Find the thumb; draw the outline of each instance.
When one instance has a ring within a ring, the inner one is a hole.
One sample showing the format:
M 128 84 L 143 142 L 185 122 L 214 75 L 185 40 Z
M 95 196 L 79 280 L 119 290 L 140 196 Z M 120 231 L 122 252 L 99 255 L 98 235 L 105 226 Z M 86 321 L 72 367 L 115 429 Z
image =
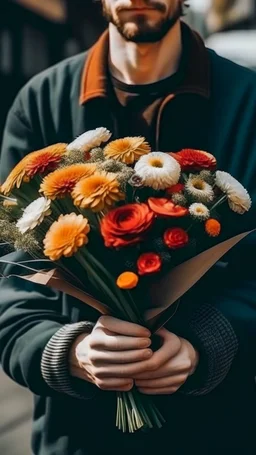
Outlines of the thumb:
M 173 357 L 179 352 L 181 347 L 181 343 L 180 338 L 176 335 L 174 333 L 170 332 L 164 328 L 160 328 L 156 333 L 156 335 L 160 338 L 161 342 L 161 346 L 159 350 L 158 351 L 164 350 L 168 352 L 169 356 L 169 358 Z

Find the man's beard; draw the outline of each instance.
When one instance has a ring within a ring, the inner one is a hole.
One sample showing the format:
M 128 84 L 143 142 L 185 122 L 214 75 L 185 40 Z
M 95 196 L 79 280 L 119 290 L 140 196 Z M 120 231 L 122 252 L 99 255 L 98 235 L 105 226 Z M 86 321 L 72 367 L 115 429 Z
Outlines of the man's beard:
M 182 15 L 183 11 L 182 6 L 180 2 L 171 17 L 164 18 L 154 25 L 149 25 L 145 16 L 141 15 L 136 21 L 137 29 L 132 31 L 127 28 L 127 24 L 123 22 L 117 18 L 114 18 L 112 14 L 105 4 L 104 0 L 103 1 L 103 12 L 104 16 L 108 22 L 114 24 L 120 34 L 125 40 L 130 41 L 137 43 L 153 43 L 161 41 L 164 37 L 175 24 Z M 163 5 L 156 2 L 155 5 L 152 2 L 145 0 L 145 4 L 149 4 L 150 6 L 155 6 L 159 11 L 163 12 Z

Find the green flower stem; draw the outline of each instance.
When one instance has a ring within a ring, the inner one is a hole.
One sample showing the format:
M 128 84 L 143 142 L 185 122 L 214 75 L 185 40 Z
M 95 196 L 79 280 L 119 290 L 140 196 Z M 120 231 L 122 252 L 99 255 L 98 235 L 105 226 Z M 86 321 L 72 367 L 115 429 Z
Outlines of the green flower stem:
M 162 426 L 166 421 L 156 406 L 153 404 L 153 407 L 155 412 L 159 418 L 159 419 L 161 423 L 161 428 Z
M 211 212 L 217 207 L 223 203 L 227 200 L 227 196 L 225 195 L 224 195 L 220 197 L 210 209 L 210 213 Z
M 126 401 L 121 398 L 121 423 L 122 427 L 121 427 L 123 432 L 125 433 L 126 431 L 127 425 L 127 421 L 126 417 L 129 411 L 128 410 L 127 404 Z
M 126 394 L 124 393 L 122 397 L 123 401 L 124 401 L 126 413 L 125 416 L 125 423 L 129 424 L 128 425 L 129 432 L 134 432 L 136 428 L 133 423 L 132 416 L 132 409 L 130 408 L 128 398 Z M 125 429 L 123 427 L 123 432 L 127 431 L 126 430 L 126 426 Z
M 225 195 L 224 195 L 220 197 L 211 208 L 209 208 L 210 213 L 219 206 L 227 200 L 227 196 Z M 194 222 L 190 224 L 190 225 L 186 230 L 187 234 L 189 232 L 196 223 L 198 223 L 198 222 L 196 219 Z
M 187 177 L 186 173 L 182 172 L 182 174 L 181 174 L 184 181 L 184 183 L 186 183 L 188 179 L 188 175 Z
M 116 426 L 119 430 L 120 429 L 120 425 L 119 421 L 120 417 L 120 397 L 118 392 L 117 395 L 117 405 L 116 420 Z
M 153 428 L 153 425 L 142 403 L 138 404 L 140 411 L 141 415 L 141 419 L 143 423 L 143 427 Z
M 134 409 L 135 414 L 138 427 L 142 427 L 143 425 L 143 419 L 141 417 L 140 412 L 138 408 L 136 403 L 135 398 L 136 395 L 134 396 L 132 391 L 131 391 L 127 393 L 129 400 L 131 404 L 132 409 Z M 138 407 L 141 408 L 141 406 Z
M 161 428 L 162 426 L 161 422 L 159 418 L 153 405 L 152 403 L 152 406 L 150 410 L 152 415 L 153 420 L 158 428 Z
M 144 397 L 134 388 L 131 392 L 118 393 L 117 400 L 117 427 L 125 433 L 128 424 L 128 431 L 132 433 L 144 427 L 150 429 L 154 427 L 161 428 L 165 420 L 153 402 L 149 401 L 149 397 Z
M 68 197 L 62 198 L 58 198 L 57 202 L 55 199 L 54 203 L 56 204 L 56 201 L 62 213 L 68 214 L 69 213 L 74 213 L 78 214 L 80 213 L 77 208 L 74 204 L 71 198 L 67 196 Z
M 120 307 L 119 302 L 115 295 L 112 292 L 106 283 L 104 279 L 101 279 L 100 275 L 96 272 L 91 263 L 89 259 L 88 262 L 85 257 L 79 252 L 80 253 L 76 253 L 76 257 L 81 265 L 88 273 L 88 277 L 93 283 L 96 287 L 101 289 L 116 306 L 118 308 Z
M 97 259 L 86 249 L 85 254 L 89 261 L 92 266 L 92 269 L 98 269 L 98 273 L 96 274 L 100 282 L 103 286 L 106 291 L 103 291 L 112 295 L 111 299 L 116 302 L 116 305 L 119 310 L 124 316 L 128 317 L 131 322 L 137 322 L 137 317 L 136 315 L 128 303 L 125 297 L 116 285 L 116 284 L 113 278 Z M 99 274 L 103 279 L 99 279 Z M 108 282 L 108 286 L 104 285 Z

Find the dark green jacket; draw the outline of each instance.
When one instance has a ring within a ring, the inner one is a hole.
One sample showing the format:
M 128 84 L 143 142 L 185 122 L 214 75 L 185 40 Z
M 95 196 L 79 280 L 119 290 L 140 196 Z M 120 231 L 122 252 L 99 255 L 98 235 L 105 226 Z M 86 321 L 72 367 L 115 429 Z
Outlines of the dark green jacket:
M 162 430 L 147 434 L 123 435 L 114 429 L 115 397 L 112 393 L 98 392 L 95 387 L 72 380 L 68 377 L 66 353 L 69 345 L 82 326 L 76 323 L 86 320 L 96 320 L 97 315 L 89 313 L 88 307 L 44 287 L 27 284 L 17 278 L 1 281 L 0 322 L 0 358 L 4 371 L 18 383 L 30 389 L 35 394 L 35 409 L 33 429 L 33 453 L 37 455 L 66 455 L 140 453 L 152 454 L 167 446 L 171 455 L 183 455 L 190 452 L 200 454 L 254 453 L 255 406 L 256 322 L 255 237 L 251 236 L 227 256 L 227 267 L 215 267 L 186 297 L 175 319 L 171 322 L 170 329 L 190 340 L 200 350 L 200 363 L 198 371 L 180 392 L 168 397 L 157 397 L 156 401 L 168 420 Z M 190 59 L 190 79 L 162 106 L 161 119 L 158 130 L 158 149 L 164 151 L 176 151 L 187 147 L 207 150 L 215 155 L 218 161 L 218 168 L 229 172 L 246 186 L 256 205 L 256 74 L 217 56 L 214 52 L 202 49 L 195 36 L 191 34 L 194 49 Z M 92 55 L 82 54 L 63 62 L 32 79 L 18 95 L 8 116 L 3 142 L 1 160 L 1 182 L 15 163 L 27 153 L 57 142 L 69 142 L 88 129 L 104 126 L 113 132 L 113 137 L 118 137 L 118 123 L 113 111 L 111 101 L 102 88 L 86 93 L 88 77 L 97 78 L 97 73 L 88 75 L 88 67 L 84 70 L 85 58 L 91 63 Z M 47 355 L 56 352 L 60 338 L 66 349 L 60 379 L 57 371 L 42 372 L 42 356 L 47 346 Z M 243 218 L 243 223 L 250 227 L 254 225 L 255 206 L 250 215 Z M 14 268 L 10 266 L 6 272 L 14 273 Z

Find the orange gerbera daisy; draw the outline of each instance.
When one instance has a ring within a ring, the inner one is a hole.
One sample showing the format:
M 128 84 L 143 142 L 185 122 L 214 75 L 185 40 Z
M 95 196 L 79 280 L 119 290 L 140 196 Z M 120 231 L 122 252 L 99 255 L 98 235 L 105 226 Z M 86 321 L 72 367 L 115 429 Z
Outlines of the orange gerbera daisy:
M 74 204 L 82 208 L 90 208 L 92 211 L 97 212 L 101 211 L 104 209 L 112 207 L 116 201 L 124 200 L 125 196 L 122 192 L 119 184 L 114 173 L 105 173 L 107 172 L 98 173 L 98 172 L 90 177 L 82 179 L 77 183 L 72 193 L 72 196 L 74 200 Z
M 142 156 L 146 154 L 150 153 L 151 150 L 149 145 L 146 141 L 144 137 L 127 137 L 110 142 L 104 149 L 104 153 L 107 158 L 111 158 L 129 165 L 132 164 L 136 161 Z
M 95 172 L 96 168 L 96 164 L 74 164 L 61 169 L 58 169 L 45 177 L 40 187 L 40 191 L 48 198 L 53 200 L 57 198 L 57 197 L 62 198 L 70 194 L 73 190 L 77 182 L 83 178 L 91 176 Z
M 53 262 L 59 260 L 62 256 L 69 257 L 73 256 L 77 251 L 81 247 L 88 243 L 88 239 L 87 235 L 90 230 L 89 221 L 81 215 L 77 215 L 73 213 L 65 215 L 60 215 L 59 219 L 55 222 L 52 225 L 47 233 L 43 242 L 45 247 L 44 252 L 45 256 L 50 258 Z
M 62 143 L 58 143 L 47 147 L 43 149 L 30 153 L 23 158 L 15 167 L 11 172 L 1 187 L 2 194 L 6 195 L 10 193 L 14 187 L 20 188 L 23 181 L 28 181 L 37 174 L 39 174 L 55 169 L 62 157 L 66 151 L 67 144 Z

